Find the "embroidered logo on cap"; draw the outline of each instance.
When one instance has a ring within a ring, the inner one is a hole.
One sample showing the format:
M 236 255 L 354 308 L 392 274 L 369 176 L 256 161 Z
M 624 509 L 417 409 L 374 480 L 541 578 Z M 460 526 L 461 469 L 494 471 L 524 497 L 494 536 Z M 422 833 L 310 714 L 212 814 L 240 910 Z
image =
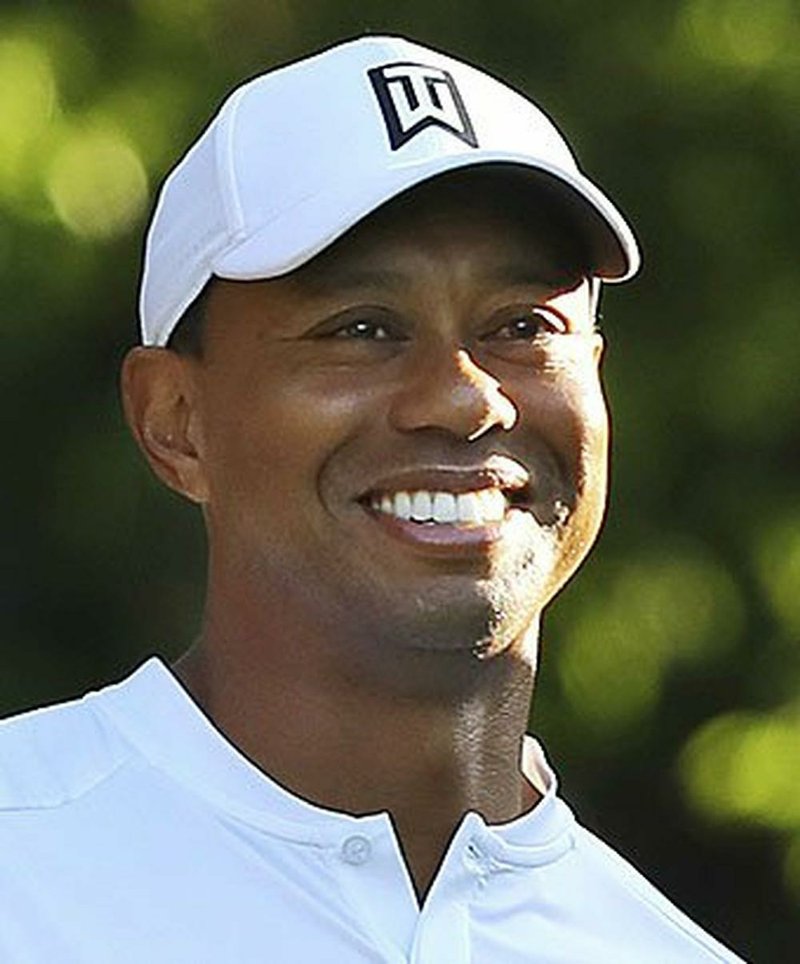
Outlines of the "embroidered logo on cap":
M 391 150 L 397 150 L 422 130 L 430 126 L 436 126 L 448 131 L 472 147 L 479 146 L 463 101 L 452 76 L 445 70 L 413 63 L 396 63 L 371 69 L 368 73 L 386 124 Z

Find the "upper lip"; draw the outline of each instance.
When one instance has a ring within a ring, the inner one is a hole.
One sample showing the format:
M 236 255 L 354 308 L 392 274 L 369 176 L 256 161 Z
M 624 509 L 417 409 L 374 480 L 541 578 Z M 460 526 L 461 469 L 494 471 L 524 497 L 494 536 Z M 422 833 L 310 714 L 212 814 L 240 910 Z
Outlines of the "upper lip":
M 376 495 L 389 494 L 401 491 L 412 491 L 421 490 L 450 492 L 455 494 L 489 488 L 497 488 L 509 495 L 523 496 L 529 494 L 532 482 L 531 473 L 517 461 L 505 456 L 497 456 L 488 459 L 480 464 L 462 465 L 443 464 L 400 468 L 380 478 L 361 494 L 359 500 L 368 499 Z

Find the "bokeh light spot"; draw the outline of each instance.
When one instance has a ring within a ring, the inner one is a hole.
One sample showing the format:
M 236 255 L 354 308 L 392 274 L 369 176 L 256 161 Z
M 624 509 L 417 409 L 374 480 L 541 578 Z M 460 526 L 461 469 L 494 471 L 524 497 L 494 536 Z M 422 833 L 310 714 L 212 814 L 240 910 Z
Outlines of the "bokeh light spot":
M 559 671 L 564 690 L 575 712 L 585 720 L 605 733 L 625 730 L 651 711 L 659 698 L 662 673 L 662 662 L 658 651 L 648 647 L 646 641 L 630 632 L 630 627 L 613 613 L 607 611 L 591 622 L 577 621 L 561 653 Z
M 57 97 L 56 83 L 51 63 L 46 49 L 33 40 L 21 36 L 0 40 L 0 192 L 10 194 L 19 189 L 21 179 L 30 178 L 32 167 L 38 171 L 36 148 L 46 132 L 56 107 Z
M 745 821 L 778 829 L 800 828 L 800 789 L 796 779 L 797 762 L 800 757 L 800 718 L 795 713 L 779 712 L 760 715 L 744 713 L 729 714 L 715 718 L 695 732 L 682 752 L 679 765 L 683 782 L 690 800 L 702 811 L 712 818 Z
M 658 701 L 663 677 L 676 663 L 708 660 L 726 652 L 742 628 L 742 607 L 737 588 L 724 568 L 695 548 L 662 548 L 659 553 L 619 566 L 608 584 L 584 594 L 565 630 L 559 660 L 559 671 L 564 689 L 575 711 L 603 731 L 626 729 L 647 715 Z
M 734 780 L 733 774 L 736 755 L 748 721 L 735 714 L 730 714 L 713 719 L 695 732 L 685 747 L 679 761 L 682 781 L 690 798 L 696 806 L 707 814 L 717 817 L 730 812 L 729 792 Z
M 138 0 L 137 9 L 140 14 L 154 23 L 172 30 L 190 33 L 202 33 L 213 21 L 214 16 L 220 7 L 220 0 Z
M 762 0 L 758 4 L 748 0 L 691 0 L 684 9 L 683 28 L 690 44 L 698 55 L 711 61 L 736 68 L 757 69 L 772 62 L 791 41 L 797 22 L 788 0 Z
M 800 638 L 800 515 L 785 518 L 769 527 L 760 538 L 760 544 L 757 548 L 756 563 L 763 593 L 782 629 L 788 637 Z
M 109 126 L 75 130 L 65 139 L 54 156 L 47 180 L 47 192 L 62 223 L 74 234 L 89 239 L 107 239 L 123 233 L 132 227 L 144 210 L 148 194 L 147 176 L 140 157 L 126 139 Z

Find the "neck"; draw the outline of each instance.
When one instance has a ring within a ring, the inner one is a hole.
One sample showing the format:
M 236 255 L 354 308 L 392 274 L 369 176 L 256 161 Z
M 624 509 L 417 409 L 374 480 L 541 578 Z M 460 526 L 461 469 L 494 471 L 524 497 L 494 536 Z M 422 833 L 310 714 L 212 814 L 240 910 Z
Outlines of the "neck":
M 259 633 L 231 632 L 232 626 L 209 618 L 199 639 L 174 668 L 179 678 L 228 739 L 265 772 L 298 795 L 324 807 L 355 814 L 388 811 L 392 817 L 419 897 L 425 895 L 452 835 L 466 811 L 476 811 L 492 824 L 512 819 L 534 804 L 539 796 L 521 776 L 519 768 L 522 738 L 526 728 L 534 680 L 533 662 L 518 654 L 534 646 L 512 648 L 484 660 L 467 651 L 421 653 L 398 648 L 394 676 L 444 681 L 438 692 L 430 684 L 416 695 L 410 686 L 391 688 L 318 658 L 320 640 L 294 634 L 288 642 L 275 625 Z

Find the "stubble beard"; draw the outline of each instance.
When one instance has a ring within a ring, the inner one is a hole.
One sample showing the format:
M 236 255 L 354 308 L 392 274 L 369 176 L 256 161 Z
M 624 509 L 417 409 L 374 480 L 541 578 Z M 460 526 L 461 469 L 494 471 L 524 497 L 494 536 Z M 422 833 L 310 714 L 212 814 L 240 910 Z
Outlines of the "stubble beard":
M 378 591 L 374 584 L 368 594 L 363 586 L 345 587 L 335 606 L 342 653 L 348 653 L 349 673 L 371 686 L 385 688 L 399 696 L 439 701 L 462 700 L 498 683 L 498 676 L 514 675 L 532 678 L 536 669 L 540 616 L 552 577 L 551 569 L 555 553 L 554 539 L 543 539 L 479 580 L 460 574 L 424 580 L 404 593 Z

